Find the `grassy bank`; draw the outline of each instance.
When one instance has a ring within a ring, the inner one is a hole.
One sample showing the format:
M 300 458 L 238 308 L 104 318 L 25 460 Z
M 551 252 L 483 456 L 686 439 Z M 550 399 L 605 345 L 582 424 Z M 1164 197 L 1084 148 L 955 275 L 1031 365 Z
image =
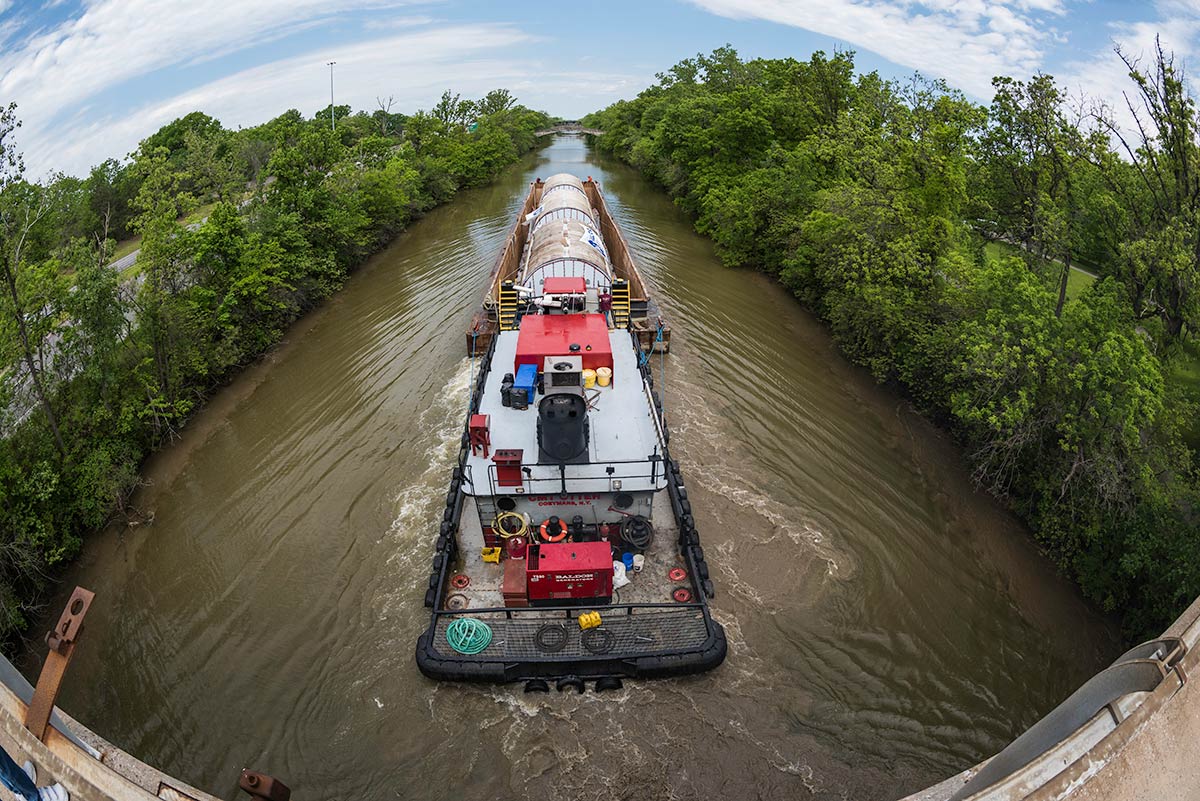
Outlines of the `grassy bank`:
M 1171 363 L 1190 307 L 1170 289 L 1192 285 L 1175 275 L 1154 273 L 1196 262 L 1185 240 L 1161 234 L 1176 223 L 1151 220 L 1124 192 L 1149 165 L 1116 157 L 1106 140 L 1071 126 L 1052 78 L 1038 75 L 1028 83 L 998 77 L 996 101 L 985 109 L 937 82 L 887 83 L 874 74 L 855 75 L 852 53 L 744 62 L 728 47 L 678 63 L 645 92 L 587 117 L 586 123 L 605 132 L 596 143 L 662 186 L 714 242 L 723 262 L 769 272 L 827 322 L 846 356 L 904 390 L 919 408 L 952 431 L 965 449 L 977 483 L 1008 503 L 1030 526 L 1042 547 L 1102 608 L 1120 614 L 1129 637 L 1156 634 L 1200 593 L 1200 527 L 1191 511 L 1200 501 L 1200 487 L 1183 434 L 1190 424 L 1190 408 L 1178 390 L 1196 377 L 1185 363 Z M 1060 299 L 1063 261 L 1101 265 L 1105 280 L 1072 269 Z M 1003 242 L 1028 241 L 1045 262 Z M 992 243 L 985 245 L 972 221 L 986 221 Z
M 254 128 L 229 131 L 199 112 L 177 120 L 145 140 L 131 162 L 90 182 L 64 178 L 52 185 L 31 184 L 14 174 L 0 188 L 0 211 L 51 209 L 50 213 L 0 216 L 9 226 L 0 235 L 19 295 L 0 302 L 0 364 L 23 362 L 25 340 L 34 356 L 35 372 L 8 371 L 0 385 L 0 554 L 0 641 L 22 629 L 55 567 L 74 557 L 87 533 L 120 516 L 137 516 L 126 504 L 143 458 L 172 439 L 209 393 L 277 343 L 293 320 L 337 291 L 350 272 L 428 209 L 451 200 L 459 188 L 484 184 L 538 143 L 533 132 L 547 123 L 546 115 L 520 107 L 507 92 L 497 91 L 476 102 L 447 94 L 431 113 L 365 115 L 339 106 L 336 133 L 328 127 L 329 108 L 308 119 L 295 110 Z M 108 265 L 116 253 L 97 233 L 125 229 L 130 235 L 125 250 L 140 249 L 136 268 L 143 278 L 135 292 Z M 114 228 L 112 213 L 99 220 L 91 211 L 118 186 L 125 192 L 124 221 Z M 11 228 L 19 219 L 36 220 L 25 231 Z

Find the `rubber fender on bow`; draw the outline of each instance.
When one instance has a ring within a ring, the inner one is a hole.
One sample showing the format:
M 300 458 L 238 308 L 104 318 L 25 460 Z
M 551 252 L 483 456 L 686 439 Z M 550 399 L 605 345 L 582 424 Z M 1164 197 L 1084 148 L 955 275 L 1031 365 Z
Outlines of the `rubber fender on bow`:
M 568 689 L 572 688 L 576 689 L 578 695 L 585 692 L 585 685 L 583 680 L 574 676 L 568 676 L 558 679 L 555 686 L 557 691 L 561 693 Z
M 549 686 L 547 682 L 541 679 L 531 679 L 525 682 L 524 693 L 528 694 L 539 693 L 544 694 L 549 692 Z
M 609 691 L 616 691 L 622 689 L 623 685 L 622 679 L 618 677 L 602 677 L 595 682 L 594 690 L 598 693 Z

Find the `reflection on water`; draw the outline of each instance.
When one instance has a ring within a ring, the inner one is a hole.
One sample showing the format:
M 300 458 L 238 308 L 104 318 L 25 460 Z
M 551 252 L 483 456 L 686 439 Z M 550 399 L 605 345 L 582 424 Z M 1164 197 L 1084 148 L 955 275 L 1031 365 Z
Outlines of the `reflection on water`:
M 60 705 L 114 742 L 186 780 L 233 799 L 237 773 L 245 764 L 283 778 L 301 799 L 690 798 L 717 793 L 731 797 L 891 799 L 989 755 L 1059 701 L 1118 650 L 1112 631 L 1034 551 L 1019 524 L 967 484 L 962 462 L 942 436 L 838 356 L 822 328 L 781 289 L 758 274 L 724 269 L 668 199 L 627 168 L 600 159 L 578 140 L 560 139 L 486 189 L 470 192 L 428 216 L 356 275 L 336 298 L 293 329 L 286 344 L 224 391 L 190 426 L 181 442 L 151 462 L 138 504 L 156 514 L 153 525 L 96 537 L 69 579 L 99 593 Z M 719 671 L 701 677 L 629 685 L 615 695 L 522 696 L 518 689 L 436 685 L 419 676 L 412 660 L 414 640 L 428 621 L 422 602 L 438 512 L 472 375 L 461 335 L 531 178 L 562 171 L 598 178 L 675 333 L 667 372 L 666 411 L 719 592 L 714 611 L 730 638 L 730 658 Z

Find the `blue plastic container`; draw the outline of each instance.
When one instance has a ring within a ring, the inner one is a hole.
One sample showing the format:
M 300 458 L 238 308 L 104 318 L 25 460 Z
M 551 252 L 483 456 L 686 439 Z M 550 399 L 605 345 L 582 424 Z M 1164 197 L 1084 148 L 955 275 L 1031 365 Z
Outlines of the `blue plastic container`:
M 531 405 L 534 400 L 537 375 L 537 370 L 535 366 L 531 364 L 524 364 L 519 367 L 516 374 L 513 386 L 514 391 L 524 390 L 525 404 Z M 514 406 L 519 405 L 514 401 Z
M 627 552 L 623 552 L 621 558 L 627 574 L 632 573 L 634 558 L 634 554 Z

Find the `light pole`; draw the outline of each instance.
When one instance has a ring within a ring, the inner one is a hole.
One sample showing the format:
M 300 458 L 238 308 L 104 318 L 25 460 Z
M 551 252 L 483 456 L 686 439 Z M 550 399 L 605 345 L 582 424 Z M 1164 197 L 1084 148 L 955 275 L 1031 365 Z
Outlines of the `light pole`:
M 337 61 L 331 61 L 326 64 L 330 67 L 330 94 L 331 100 L 330 104 L 331 110 L 330 114 L 331 118 L 331 130 L 335 132 L 336 130 L 336 124 L 334 110 L 334 66 Z

